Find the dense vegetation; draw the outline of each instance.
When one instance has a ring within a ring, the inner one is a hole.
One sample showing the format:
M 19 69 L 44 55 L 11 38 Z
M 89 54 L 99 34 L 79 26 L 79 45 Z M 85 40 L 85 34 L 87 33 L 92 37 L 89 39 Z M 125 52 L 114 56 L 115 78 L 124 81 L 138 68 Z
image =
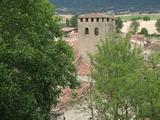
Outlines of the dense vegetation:
M 62 35 L 60 29 L 59 24 L 60 18 L 53 12 L 54 10 L 50 3 L 46 0 L 12 0 L 14 1 L 6 0 L 2 0 L 0 3 L 0 120 L 49 120 L 49 112 L 52 105 L 56 105 L 58 97 L 60 93 L 62 88 L 66 86 L 74 87 L 76 84 L 76 75 L 74 65 L 72 64 L 73 56 L 71 48 L 62 40 L 54 41 L 58 38 L 60 39 Z
M 72 16 L 70 22 L 70 26 L 72 27 L 76 27 L 77 29 L 77 23 L 78 25 L 77 20 L 78 22 L 77 17 L 79 16 L 76 15 L 74 16 Z
M 156 26 L 158 32 L 160 33 L 160 19 L 157 19 Z
M 93 95 L 96 106 L 98 113 L 99 120 L 129 120 L 133 119 L 137 120 L 142 119 L 149 118 L 152 120 L 157 120 L 160 118 L 159 114 L 160 106 L 160 92 L 159 94 L 160 88 L 159 86 L 160 82 L 160 70 L 159 66 L 160 60 L 160 53 L 155 53 L 151 54 L 148 58 L 144 60 L 143 56 L 138 48 L 139 47 L 132 48 L 129 41 L 129 37 L 123 38 L 119 36 L 113 36 L 102 42 L 101 45 L 98 45 L 98 52 L 92 57 L 93 69 L 92 73 L 92 77 L 95 81 L 95 87 Z
M 144 21 L 148 21 L 152 19 L 148 16 L 144 16 L 143 19 Z
M 66 19 L 66 25 L 64 26 L 69 27 L 76 27 L 77 29 L 78 25 L 77 27 L 78 23 L 77 22 L 78 20 L 77 19 L 78 15 L 75 15 L 70 18 L 72 19 Z
M 150 35 L 148 34 L 148 30 L 146 28 L 142 28 L 140 32 L 140 34 L 142 34 L 146 36 Z
M 134 16 L 134 15 L 131 18 L 132 21 L 135 21 L 135 20 L 144 20 L 144 21 L 148 21 L 152 19 L 149 16 L 144 16 L 143 15 L 141 16 L 141 15 Z M 143 17 L 142 16 L 143 16 Z
M 118 33 L 120 33 L 123 26 L 123 22 L 121 18 L 119 17 L 118 16 L 115 20 L 115 25 L 117 34 Z
M 130 30 L 132 34 L 136 34 L 138 32 L 138 28 L 140 25 L 141 24 L 137 21 L 133 21 L 130 26 Z
M 142 17 L 140 16 L 135 16 L 130 19 L 133 21 L 134 21 L 142 19 Z

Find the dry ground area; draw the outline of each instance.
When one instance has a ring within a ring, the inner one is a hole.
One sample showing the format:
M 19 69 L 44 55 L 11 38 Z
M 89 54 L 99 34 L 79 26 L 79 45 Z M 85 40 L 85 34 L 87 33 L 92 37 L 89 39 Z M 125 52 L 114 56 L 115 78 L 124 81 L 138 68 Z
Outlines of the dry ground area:
M 155 23 L 156 25 L 156 20 L 152 20 L 148 21 L 139 20 L 138 23 L 139 21 L 140 25 L 138 29 L 139 32 L 142 28 L 144 28 L 145 27 L 148 31 L 149 35 L 150 34 L 158 33 L 156 29 Z M 130 27 L 131 21 L 128 21 L 123 23 L 123 27 L 121 31 L 124 33 L 127 33 L 130 29 Z

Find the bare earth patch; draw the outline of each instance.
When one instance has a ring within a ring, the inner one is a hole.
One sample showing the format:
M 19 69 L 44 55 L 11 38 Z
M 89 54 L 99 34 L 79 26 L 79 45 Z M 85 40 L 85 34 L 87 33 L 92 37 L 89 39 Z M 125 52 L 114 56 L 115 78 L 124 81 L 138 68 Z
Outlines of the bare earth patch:
M 155 34 L 159 33 L 157 32 L 155 24 L 156 24 L 156 20 L 153 20 L 147 21 L 140 20 L 138 21 L 140 24 L 138 31 L 139 32 L 140 32 L 142 28 L 146 28 L 147 29 L 149 34 L 152 34 L 157 33 Z M 131 21 L 128 21 L 123 23 L 123 27 L 121 31 L 124 33 L 125 33 L 129 32 L 130 28 Z

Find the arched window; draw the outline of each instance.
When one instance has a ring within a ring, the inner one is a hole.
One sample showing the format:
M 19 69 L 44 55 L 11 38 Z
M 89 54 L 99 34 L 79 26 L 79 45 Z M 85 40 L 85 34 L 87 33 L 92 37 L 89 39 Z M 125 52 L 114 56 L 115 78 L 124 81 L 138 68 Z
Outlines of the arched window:
M 95 31 L 95 35 L 99 35 L 99 30 L 96 26 L 94 33 Z
M 89 34 L 89 29 L 87 28 L 85 28 L 85 34 Z

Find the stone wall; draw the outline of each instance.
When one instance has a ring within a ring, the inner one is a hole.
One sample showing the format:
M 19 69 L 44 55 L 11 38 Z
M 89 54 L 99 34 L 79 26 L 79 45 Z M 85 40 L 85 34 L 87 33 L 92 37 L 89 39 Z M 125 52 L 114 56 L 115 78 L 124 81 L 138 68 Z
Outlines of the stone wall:
M 93 54 L 96 50 L 96 46 L 100 41 L 105 39 L 108 34 L 113 32 L 114 30 L 114 19 L 110 18 L 98 18 L 94 17 L 96 18 L 79 18 L 78 21 L 78 25 L 79 39 L 78 37 L 80 45 L 79 48 L 80 54 L 81 54 L 83 58 L 88 59 L 88 53 L 91 54 Z M 95 35 L 95 31 L 96 27 L 98 30 L 98 35 Z M 89 32 L 90 33 L 86 34 L 86 30 L 88 27 Z

